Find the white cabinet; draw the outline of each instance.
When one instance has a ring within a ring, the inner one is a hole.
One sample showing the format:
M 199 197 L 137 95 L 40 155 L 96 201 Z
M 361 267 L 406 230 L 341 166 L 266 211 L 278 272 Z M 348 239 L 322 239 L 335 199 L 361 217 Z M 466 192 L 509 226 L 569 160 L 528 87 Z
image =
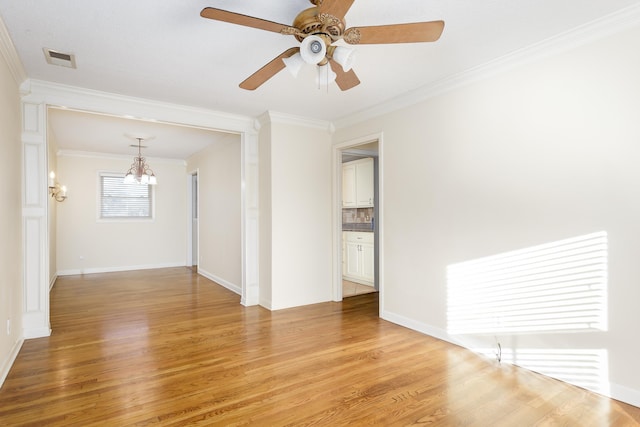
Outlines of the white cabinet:
M 356 164 L 356 193 L 357 207 L 374 207 L 374 164 L 372 158 L 359 160 L 358 162 L 362 162 Z
M 374 234 L 371 232 L 343 232 L 343 278 L 359 283 L 373 286 L 375 277 L 374 250 Z
M 343 202 L 342 206 L 345 208 L 370 207 L 374 207 L 374 165 L 373 158 L 367 158 L 349 162 L 343 164 L 342 184 L 343 188 L 342 193 Z
M 353 208 L 357 207 L 356 184 L 356 166 L 352 164 L 345 163 L 343 164 L 342 183 L 343 190 L 342 191 L 342 204 L 343 208 Z

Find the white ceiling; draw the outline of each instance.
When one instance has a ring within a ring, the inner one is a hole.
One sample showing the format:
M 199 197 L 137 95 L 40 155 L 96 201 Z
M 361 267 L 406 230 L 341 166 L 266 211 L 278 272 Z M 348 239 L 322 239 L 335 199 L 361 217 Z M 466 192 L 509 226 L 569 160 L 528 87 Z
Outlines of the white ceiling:
M 137 153 L 137 149 L 130 146 L 139 144 L 137 138 L 142 138 L 141 143 L 143 155 L 147 157 L 175 159 L 185 159 L 213 144 L 225 144 L 231 142 L 239 141 L 238 137 L 234 137 L 227 133 L 217 132 L 197 128 L 164 123 L 124 118 L 56 108 L 49 108 L 48 117 L 49 131 L 53 136 L 57 145 L 60 150 L 82 154 L 88 152 L 132 156 Z
M 346 17 L 347 27 L 438 20 L 446 22 L 442 38 L 434 43 L 355 46 L 357 57 L 354 69 L 361 81 L 359 86 L 342 93 L 335 84 L 319 89 L 315 85 L 313 69 L 305 69 L 295 80 L 285 69 L 255 91 L 240 90 L 238 84 L 262 66 L 288 48 L 299 45 L 294 37 L 201 18 L 199 14 L 203 7 L 211 6 L 289 25 L 300 11 L 312 6 L 308 0 L 251 1 L 247 0 L 119 0 L 99 1 L 57 0 L 0 0 L 0 15 L 6 26 L 29 78 L 137 97 L 257 117 L 268 110 L 331 121 L 354 113 L 496 59 L 628 7 L 639 5 L 639 0 L 356 0 Z M 69 122 L 68 111 L 58 111 L 54 125 L 60 147 L 85 151 L 108 149 L 110 141 L 96 141 L 100 146 L 78 145 L 81 138 L 75 138 L 74 149 L 66 146 L 72 132 L 61 128 L 83 126 Z M 48 48 L 76 55 L 77 70 L 47 64 L 42 48 Z M 149 155 L 183 158 L 191 142 L 191 136 L 184 138 L 182 150 L 155 152 Z M 128 120 L 113 135 L 137 132 Z M 198 147 L 201 132 L 196 132 L 194 147 Z

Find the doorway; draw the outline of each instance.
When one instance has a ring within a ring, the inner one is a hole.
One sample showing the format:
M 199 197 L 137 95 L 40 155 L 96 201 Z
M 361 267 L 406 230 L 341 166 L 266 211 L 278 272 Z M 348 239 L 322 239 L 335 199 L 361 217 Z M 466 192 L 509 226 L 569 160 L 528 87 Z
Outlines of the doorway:
M 189 200 L 189 221 L 188 225 L 189 231 L 188 235 L 190 240 L 188 247 L 190 250 L 188 256 L 189 264 L 194 272 L 197 272 L 199 261 L 199 240 L 198 205 L 199 201 L 198 194 L 198 170 L 190 174 L 187 181 Z
M 380 180 L 380 136 L 343 144 L 337 147 L 336 160 L 338 164 L 336 170 L 338 186 L 336 229 L 339 273 L 336 278 L 338 299 L 381 291 L 380 258 L 381 201 Z

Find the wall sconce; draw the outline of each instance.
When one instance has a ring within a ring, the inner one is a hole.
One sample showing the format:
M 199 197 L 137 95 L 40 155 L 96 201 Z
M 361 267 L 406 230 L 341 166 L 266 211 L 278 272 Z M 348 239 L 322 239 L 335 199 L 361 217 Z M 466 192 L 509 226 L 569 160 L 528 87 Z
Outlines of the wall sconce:
M 55 174 L 52 170 L 49 175 L 49 183 L 48 187 L 49 189 L 49 193 L 55 200 L 59 202 L 63 202 L 67 197 L 67 187 L 63 185 L 61 186 L 59 183 L 55 182 Z

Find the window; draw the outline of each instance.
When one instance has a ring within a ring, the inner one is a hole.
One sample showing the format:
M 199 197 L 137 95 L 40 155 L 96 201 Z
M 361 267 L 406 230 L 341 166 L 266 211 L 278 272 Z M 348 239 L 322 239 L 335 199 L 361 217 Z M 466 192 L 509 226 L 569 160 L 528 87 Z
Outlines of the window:
M 100 181 L 100 210 L 99 215 L 100 219 L 153 219 L 153 195 L 152 186 L 146 184 L 130 183 L 124 184 L 124 174 L 106 173 L 100 173 L 99 177 Z

